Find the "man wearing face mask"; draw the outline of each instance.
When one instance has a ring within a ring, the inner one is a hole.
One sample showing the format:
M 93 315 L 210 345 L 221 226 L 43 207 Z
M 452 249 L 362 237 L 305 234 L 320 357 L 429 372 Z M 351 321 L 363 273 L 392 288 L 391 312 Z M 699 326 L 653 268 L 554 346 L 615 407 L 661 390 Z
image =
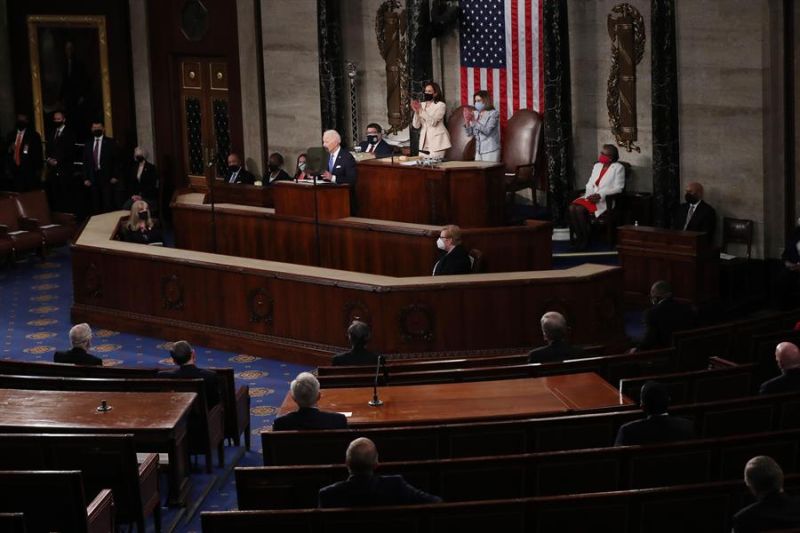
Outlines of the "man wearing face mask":
M 686 187 L 684 199 L 686 203 L 680 205 L 674 215 L 672 227 L 678 230 L 702 232 L 708 234 L 709 240 L 713 239 L 713 236 L 716 225 L 716 212 L 710 205 L 703 201 L 704 191 L 703 187 L 700 183 L 694 182 L 690 182 Z
M 263 185 L 267 186 L 279 181 L 291 181 L 294 179 L 283 169 L 284 161 L 284 157 L 279 153 L 276 152 L 269 155 L 267 171 L 262 180 Z
M 144 200 L 153 207 L 152 211 L 156 214 L 159 197 L 159 177 L 155 165 L 147 161 L 147 155 L 145 151 L 142 147 L 138 146 L 134 149 L 134 158 L 127 166 L 125 174 L 125 178 L 126 200 L 122 209 L 129 209 L 133 203 L 140 200 Z
M 237 153 L 230 153 L 227 158 L 228 174 L 224 181 L 230 184 L 242 184 L 253 185 L 256 180 L 254 175 L 249 172 L 243 167 L 240 157 Z
M 28 114 L 20 113 L 17 117 L 15 129 L 6 137 L 6 167 L 8 179 L 12 189 L 18 192 L 23 192 L 41 188 L 41 174 L 43 162 L 42 142 L 40 136 L 30 124 Z
M 448 275 L 467 274 L 471 273 L 472 265 L 468 252 L 461 243 L 461 229 L 455 225 L 447 225 L 440 230 L 440 235 L 437 241 L 437 248 L 445 253 L 437 262 L 434 267 L 433 272 L 433 276 Z
M 696 326 L 696 315 L 693 309 L 688 305 L 677 301 L 673 299 L 671 283 L 661 280 L 653 284 L 650 291 L 651 308 L 644 312 L 645 335 L 634 351 L 648 350 L 668 347 L 672 345 L 673 332 L 691 329 Z
M 104 123 L 98 120 L 92 123 L 91 128 L 92 136 L 85 143 L 83 158 L 83 168 L 84 176 L 83 185 L 90 199 L 89 203 L 93 213 L 104 213 L 120 208 L 124 202 L 124 187 L 118 176 L 118 160 L 116 144 L 113 139 L 105 136 Z
M 370 123 L 366 129 L 366 140 L 360 143 L 360 148 L 362 153 L 371 153 L 377 158 L 390 157 L 393 152 L 392 148 L 382 137 L 382 127 L 376 123 Z
M 66 123 L 66 115 L 59 110 L 53 113 L 53 130 L 47 139 L 46 150 L 46 162 L 47 166 L 46 179 L 46 188 L 49 204 L 54 211 L 74 212 L 74 202 L 73 198 L 75 189 L 74 170 L 75 135 L 70 127 Z

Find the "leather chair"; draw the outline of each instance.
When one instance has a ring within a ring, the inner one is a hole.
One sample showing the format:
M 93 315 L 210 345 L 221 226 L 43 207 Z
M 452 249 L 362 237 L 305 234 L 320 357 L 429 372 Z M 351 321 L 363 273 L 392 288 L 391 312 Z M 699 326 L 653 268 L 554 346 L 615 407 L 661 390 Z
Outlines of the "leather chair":
M 12 248 L 11 255 L 13 260 L 21 252 L 37 250 L 43 256 L 43 235 L 36 225 L 21 217 L 18 211 L 15 196 L 5 196 L 0 199 L 0 242 L 10 240 Z
M 469 161 L 474 160 L 475 154 L 475 139 L 467 135 L 464 126 L 463 109 L 467 108 L 474 111 L 474 107 L 468 105 L 456 108 L 451 114 L 447 122 L 447 127 L 451 143 L 451 147 L 445 152 L 445 159 L 453 161 Z
M 51 212 L 45 192 L 41 190 L 36 190 L 19 194 L 15 197 L 18 213 L 31 227 L 35 227 L 43 234 L 45 246 L 61 246 L 70 242 L 74 235 L 77 227 L 74 214 Z
M 544 126 L 542 116 L 534 111 L 527 109 L 522 109 L 515 112 L 508 121 L 502 137 L 502 162 L 505 167 L 506 187 L 506 193 L 512 193 L 530 186 L 534 191 L 534 202 L 536 197 L 535 190 L 547 190 L 546 175 L 546 160 L 544 150 Z
M 723 217 L 723 230 L 722 251 L 727 254 L 729 244 L 741 244 L 746 246 L 747 252 L 747 259 L 751 259 L 751 251 L 753 238 L 754 224 L 753 220 L 743 219 L 738 219 Z
M 628 207 L 628 197 L 624 188 L 621 193 L 606 196 L 607 210 L 599 217 L 591 217 L 592 228 L 596 228 L 602 234 L 604 234 L 606 242 L 610 245 L 614 245 L 616 241 L 616 231 L 617 227 L 626 223 Z M 626 187 L 631 175 L 631 165 L 623 161 L 619 161 L 623 166 L 625 170 L 625 177 Z M 570 202 L 584 195 L 585 189 L 579 191 L 575 191 L 571 197 Z M 570 241 L 574 243 L 574 235 L 570 227 Z
M 483 255 L 481 251 L 477 249 L 472 249 L 469 251 L 469 255 L 471 263 L 471 273 L 481 273 L 483 270 Z

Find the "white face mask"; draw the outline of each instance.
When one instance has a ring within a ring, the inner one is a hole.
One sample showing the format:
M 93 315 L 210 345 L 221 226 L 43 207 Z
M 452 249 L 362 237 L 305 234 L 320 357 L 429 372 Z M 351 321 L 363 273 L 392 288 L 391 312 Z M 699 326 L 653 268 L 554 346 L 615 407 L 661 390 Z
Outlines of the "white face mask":
M 439 237 L 437 240 L 437 248 L 444 251 L 446 249 L 445 247 L 445 243 L 443 239 L 444 238 Z

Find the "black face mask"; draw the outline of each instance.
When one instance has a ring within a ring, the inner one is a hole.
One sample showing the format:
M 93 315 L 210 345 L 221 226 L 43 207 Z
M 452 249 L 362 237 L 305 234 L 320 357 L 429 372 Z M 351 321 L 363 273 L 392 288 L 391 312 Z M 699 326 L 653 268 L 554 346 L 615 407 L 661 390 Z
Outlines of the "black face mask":
M 699 200 L 697 196 L 691 193 L 686 192 L 684 197 L 686 202 L 690 204 L 694 204 L 698 202 Z
M 28 124 L 28 122 L 26 121 L 21 121 L 21 120 L 16 122 L 16 126 L 18 130 L 23 130 L 27 128 Z
M 229 165 L 228 167 L 228 171 L 229 171 L 231 175 L 240 170 L 240 167 L 238 165 Z
M 434 97 L 434 95 L 430 93 L 424 93 L 424 95 L 423 97 L 425 101 L 432 101 Z
M 98 129 L 94 129 L 93 131 L 92 129 L 92 133 L 95 138 L 99 138 L 103 136 L 103 130 Z
M 54 121 L 53 124 L 56 129 L 59 128 L 64 125 L 64 122 L 62 121 Z
M 145 211 L 140 211 L 139 214 L 140 219 L 144 220 L 149 219 L 149 211 Z
M 370 144 L 377 144 L 378 140 L 378 139 L 377 135 L 369 134 L 371 135 L 367 135 L 367 142 Z
M 138 155 L 134 157 L 136 161 L 141 163 L 141 162 L 145 161 L 145 160 L 144 156 Z
M 271 162 L 268 164 L 268 168 L 270 172 L 276 172 L 281 167 L 276 163 Z

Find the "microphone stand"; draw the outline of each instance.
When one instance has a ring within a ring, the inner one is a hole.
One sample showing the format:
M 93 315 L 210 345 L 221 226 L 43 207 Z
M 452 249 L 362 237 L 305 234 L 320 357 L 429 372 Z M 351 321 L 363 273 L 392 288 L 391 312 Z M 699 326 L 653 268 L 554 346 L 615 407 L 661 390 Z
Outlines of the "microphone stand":
M 215 171 L 212 170 L 210 180 L 209 194 L 211 210 L 211 241 L 212 253 L 217 254 L 217 237 L 216 222 L 215 199 L 215 189 L 216 183 Z M 208 164 L 208 168 L 213 168 L 214 164 L 212 159 Z
M 315 243 L 317 262 L 317 266 L 321 266 L 321 243 L 319 222 L 318 203 L 317 190 L 318 182 L 317 184 L 318 174 L 312 174 L 313 179 L 312 183 L 314 203 L 314 214 L 315 236 Z
M 378 381 L 381 369 L 384 365 L 384 356 L 378 356 L 378 360 L 376 370 L 373 387 L 373 398 L 367 404 L 372 407 L 377 407 L 382 406 L 384 402 L 379 398 L 378 393 Z

